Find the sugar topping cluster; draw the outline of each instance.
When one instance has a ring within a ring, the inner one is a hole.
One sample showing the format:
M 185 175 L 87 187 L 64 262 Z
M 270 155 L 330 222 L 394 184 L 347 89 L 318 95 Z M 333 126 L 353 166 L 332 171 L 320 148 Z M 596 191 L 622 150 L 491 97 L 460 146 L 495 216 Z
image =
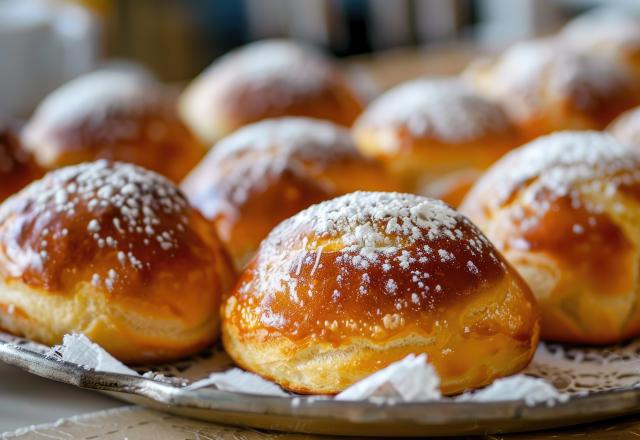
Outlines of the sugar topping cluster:
M 391 255 L 400 252 L 397 261 L 400 268 L 409 268 L 409 262 L 425 262 L 434 259 L 445 263 L 455 258 L 447 249 L 433 249 L 426 244 L 416 250 L 411 249 L 416 243 L 437 241 L 456 242 L 469 246 L 472 253 L 481 252 L 491 245 L 478 231 L 477 236 L 465 241 L 465 229 L 476 229 L 466 218 L 441 201 L 408 194 L 377 192 L 356 192 L 314 205 L 279 225 L 269 236 L 267 243 L 281 243 L 280 237 L 300 237 L 291 231 L 304 231 L 309 229 L 319 242 L 337 239 L 340 243 L 341 252 L 346 256 L 354 254 L 350 261 L 353 266 L 365 269 L 372 263 L 380 262 L 385 255 Z M 321 245 L 306 241 L 305 245 L 307 249 L 314 249 Z M 416 252 L 420 255 L 412 256 L 410 252 Z M 296 248 L 296 243 L 291 243 L 292 248 Z M 390 270 L 390 262 L 386 262 Z
M 402 126 L 409 130 L 411 134 L 417 137 L 433 137 L 444 142 L 459 143 L 478 139 L 493 133 L 501 133 L 510 130 L 511 126 L 505 114 L 499 106 L 473 92 L 460 80 L 449 78 L 425 79 L 415 80 L 401 85 L 384 94 L 371 105 L 361 120 L 360 125 L 384 127 L 390 125 L 394 127 Z
M 189 207 L 184 197 L 177 188 L 164 177 L 129 164 L 100 161 L 61 169 L 34 183 L 4 204 L 0 213 L 0 230 L 2 235 L 16 233 L 16 237 L 4 236 L 3 240 L 32 240 L 29 244 L 35 256 L 26 260 L 27 264 L 41 270 L 56 256 L 58 241 L 63 241 L 68 237 L 78 243 L 85 243 L 88 237 L 96 251 L 115 255 L 116 265 L 92 276 L 92 283 L 112 290 L 120 272 L 124 269 L 137 271 L 149 268 L 148 256 L 158 253 L 171 253 L 179 247 L 179 239 L 189 225 Z M 26 222 L 22 228 L 15 228 L 11 225 L 12 220 Z
M 602 62 L 597 58 L 566 48 L 558 48 L 556 43 L 545 40 L 518 43 L 506 51 L 494 65 L 491 77 L 492 84 L 497 94 L 507 96 L 514 93 L 522 102 L 512 99 L 508 101 L 513 108 L 509 108 L 518 117 L 527 117 L 540 105 L 545 96 L 570 99 L 575 107 L 586 110 L 597 107 L 601 103 L 598 98 L 607 98 L 612 94 L 616 94 L 629 90 L 631 83 L 626 71 L 614 63 Z
M 626 145 L 618 141 L 608 134 L 597 132 L 573 132 L 567 131 L 544 136 L 507 155 L 491 172 L 489 180 L 494 181 L 499 178 L 502 183 L 494 188 L 496 203 L 500 203 L 510 196 L 512 192 L 522 185 L 530 183 L 545 190 L 552 198 L 565 196 L 578 189 L 579 185 L 585 183 L 605 184 L 609 187 L 608 192 L 613 192 L 619 184 L 640 179 L 640 157 Z
M 154 87 L 154 82 L 149 78 L 141 74 L 122 71 L 99 71 L 78 78 L 64 85 L 49 95 L 41 104 L 35 114 L 35 118 L 44 118 L 53 126 L 63 126 L 77 121 L 79 117 L 83 117 L 88 114 L 95 115 L 95 119 L 100 119 L 100 114 L 104 117 L 116 106 L 122 110 L 127 109 L 132 112 L 150 100 L 150 92 Z
M 607 49 L 604 45 L 609 44 L 624 49 L 640 49 L 640 20 L 632 14 L 625 13 L 615 9 L 598 8 L 591 12 L 583 14 L 566 25 L 560 35 L 563 40 L 578 48 Z
M 252 91 L 261 91 L 261 100 L 255 99 L 251 101 L 255 111 L 259 111 L 271 105 L 276 106 L 288 106 L 293 96 L 315 93 L 323 89 L 334 74 L 333 66 L 314 48 L 281 40 L 270 40 L 252 44 L 240 50 L 231 53 L 212 65 L 209 73 L 220 75 L 218 83 L 212 85 L 222 92 L 229 89 L 228 85 L 233 83 L 235 87 L 247 87 Z
M 598 227 L 597 215 L 613 210 L 619 212 L 624 209 L 619 198 L 621 188 L 631 189 L 630 194 L 636 193 L 640 187 L 640 155 L 604 132 L 560 132 L 540 138 L 509 154 L 494 166 L 479 182 L 463 210 L 471 209 L 494 210 L 508 203 L 515 196 L 520 200 L 511 211 L 511 218 L 523 232 L 535 228 L 546 214 L 560 204 L 574 211 L 584 211 L 589 214 L 586 220 L 577 221 L 572 228 L 573 234 L 578 235 L 585 233 L 586 228 Z
M 203 189 L 200 172 L 207 176 L 207 186 L 225 194 L 224 199 L 238 205 L 243 204 L 251 194 L 264 188 L 274 179 L 288 172 L 302 179 L 321 172 L 332 163 L 347 160 L 366 160 L 359 153 L 347 129 L 328 122 L 305 118 L 288 117 L 268 120 L 250 125 L 240 129 L 217 144 L 203 164 L 185 184 L 188 188 L 193 186 L 196 192 Z
M 327 295 L 326 289 L 333 290 L 329 298 L 323 297 L 329 307 L 344 307 L 355 302 L 364 301 L 374 304 L 362 319 L 346 322 L 336 319 L 327 321 L 325 331 L 333 331 L 343 325 L 354 331 L 377 332 L 381 329 L 394 330 L 405 324 L 403 313 L 435 309 L 441 300 L 467 294 L 482 282 L 504 275 L 505 267 L 484 235 L 463 216 L 441 201 L 408 194 L 373 192 L 356 192 L 310 207 L 276 227 L 261 246 L 253 271 L 256 278 L 240 287 L 240 293 L 259 298 L 266 316 L 277 316 L 277 311 L 268 310 L 279 295 L 284 295 L 303 312 L 306 302 L 318 301 L 317 296 Z M 274 318 L 262 323 L 271 326 L 284 326 L 286 322 Z M 302 322 L 292 322 L 293 326 L 303 327 Z M 442 275 L 456 272 L 456 277 Z M 309 276 L 319 281 L 311 282 Z
M 139 73 L 115 71 L 99 71 L 71 81 L 50 94 L 39 106 L 32 120 L 25 128 L 25 142 L 31 149 L 52 149 L 78 145 L 84 146 L 89 145 L 145 139 L 157 141 L 166 136 L 166 121 L 174 119 L 173 112 L 160 86 L 152 79 Z M 148 118 L 148 123 L 142 123 L 142 118 Z

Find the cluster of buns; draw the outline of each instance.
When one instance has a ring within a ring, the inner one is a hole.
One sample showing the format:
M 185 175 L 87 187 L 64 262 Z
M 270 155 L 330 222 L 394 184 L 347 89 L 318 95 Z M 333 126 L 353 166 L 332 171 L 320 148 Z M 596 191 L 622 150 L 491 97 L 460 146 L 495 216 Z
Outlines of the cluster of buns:
M 45 99 L 23 131 L 22 142 L 8 131 L 0 131 L 0 199 L 14 194 L 0 205 L 0 328 L 48 344 L 58 343 L 66 332 L 82 332 L 126 363 L 157 362 L 191 354 L 221 338 L 235 363 L 298 393 L 336 393 L 407 355 L 425 353 L 440 377 L 442 393 L 454 394 L 520 371 L 533 357 L 539 336 L 552 340 L 593 344 L 616 342 L 640 334 L 640 311 L 636 306 L 640 276 L 640 116 L 639 22 L 635 18 L 598 13 L 578 19 L 553 38 L 517 43 L 493 59 L 474 62 L 460 77 L 418 78 L 383 93 L 366 107 L 337 62 L 305 45 L 279 40 L 255 43 L 224 56 L 191 83 L 179 98 L 146 74 L 117 71 L 97 72 L 70 82 Z

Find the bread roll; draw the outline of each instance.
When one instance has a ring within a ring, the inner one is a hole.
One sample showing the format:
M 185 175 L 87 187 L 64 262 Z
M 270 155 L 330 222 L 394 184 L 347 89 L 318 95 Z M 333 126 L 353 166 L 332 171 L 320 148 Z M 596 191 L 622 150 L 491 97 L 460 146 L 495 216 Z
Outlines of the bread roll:
M 286 116 L 304 116 L 327 120 L 349 127 L 362 110 L 362 103 L 356 92 L 351 87 L 334 61 L 312 47 L 286 40 L 266 40 L 251 44 L 234 51 L 215 62 L 189 85 L 181 98 L 180 109 L 183 117 L 204 142 L 210 145 L 244 125 L 264 119 Z
M 559 34 L 560 41 L 573 48 L 593 55 L 611 59 L 621 63 L 630 69 L 636 78 L 640 78 L 640 18 L 632 13 L 621 9 L 603 7 L 597 8 L 570 21 Z
M 636 305 L 640 289 L 640 155 L 607 134 L 595 132 L 561 132 L 538 139 L 509 154 L 493 166 L 468 195 L 461 208 L 487 235 L 530 285 L 540 304 L 542 338 L 558 341 L 591 344 L 611 343 L 640 334 L 640 310 Z
M 360 155 L 347 129 L 329 122 L 305 118 L 288 117 L 263 121 L 249 125 L 220 141 L 202 162 L 182 183 L 182 187 L 193 205 L 211 220 L 239 268 L 257 251 L 260 243 L 277 224 L 312 204 L 360 189 L 379 190 L 394 190 L 398 187 L 379 164 Z
M 9 124 L 0 121 L 0 202 L 21 189 L 29 183 L 42 175 L 42 171 L 35 163 L 32 158 L 24 149 Z
M 223 304 L 223 341 L 228 354 L 242 367 L 278 383 L 287 389 L 302 393 L 337 393 L 359 380 L 410 354 L 426 353 L 440 376 L 442 393 L 449 394 L 488 384 L 498 377 L 510 375 L 525 367 L 535 351 L 539 329 L 535 300 L 526 284 L 473 224 L 441 201 L 400 193 L 355 192 L 311 207 L 283 222 L 271 232 Z
M 478 92 L 502 104 L 525 138 L 530 139 L 559 130 L 577 130 L 602 129 L 621 113 L 639 103 L 638 86 L 626 68 L 614 62 L 585 54 L 562 45 L 558 40 L 543 39 L 516 43 L 495 60 L 481 60 L 474 63 L 468 68 L 464 75 Z
M 189 206 L 181 192 L 165 178 L 130 164 L 100 161 L 60 169 L 35 182 L 0 206 L 0 328 L 48 345 L 60 343 L 66 333 L 81 332 L 126 363 L 142 363 L 171 360 L 197 351 L 214 341 L 218 335 L 220 298 L 233 282 L 233 269 L 219 241 L 205 220 Z
M 382 161 L 392 173 L 403 180 L 406 190 L 442 199 L 456 206 L 481 172 L 506 152 L 520 144 L 520 139 L 514 127 L 500 107 L 472 91 L 461 81 L 451 78 L 413 80 L 391 89 L 373 102 L 359 118 L 354 127 L 355 138 L 362 153 Z
M 178 118 L 171 94 L 152 79 L 139 73 L 113 70 L 95 72 L 69 82 L 49 95 L 38 107 L 33 117 L 25 127 L 23 141 L 41 166 L 49 170 L 65 166 L 98 159 L 129 162 L 157 172 L 178 183 L 198 162 L 206 151 Z

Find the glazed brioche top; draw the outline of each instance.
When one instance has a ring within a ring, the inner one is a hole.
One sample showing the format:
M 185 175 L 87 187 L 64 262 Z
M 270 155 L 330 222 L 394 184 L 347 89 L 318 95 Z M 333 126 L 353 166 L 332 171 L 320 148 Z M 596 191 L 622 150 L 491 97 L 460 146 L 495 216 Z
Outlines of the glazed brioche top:
M 557 41 L 549 39 L 519 42 L 505 51 L 490 67 L 485 78 L 479 77 L 478 85 L 480 89 L 503 100 L 511 114 L 518 119 L 524 119 L 535 116 L 546 100 L 550 98 L 564 100 L 574 109 L 585 112 L 595 112 L 616 105 L 616 100 L 629 101 L 634 92 L 633 84 L 626 70 L 618 65 L 565 47 Z M 472 65 L 469 76 L 473 79 L 475 70 Z M 483 69 L 481 65 L 478 72 L 482 75 Z
M 614 49 L 629 50 L 640 50 L 640 19 L 627 11 L 603 7 L 581 15 L 567 23 L 559 37 L 573 47 L 584 49 L 605 49 L 609 46 Z
M 464 217 L 442 202 L 413 195 L 394 193 L 356 192 L 312 206 L 280 224 L 261 245 L 257 255 L 245 271 L 226 307 L 226 316 L 243 330 L 254 331 L 281 332 L 292 338 L 317 337 L 339 340 L 354 336 L 382 339 L 417 325 L 421 332 L 445 324 L 446 305 L 464 304 L 465 300 L 504 280 L 510 270 L 481 232 Z M 497 323 L 508 311 L 494 305 L 490 306 L 496 314 L 474 322 L 478 326 L 494 326 L 492 331 L 510 325 L 509 332 L 516 333 L 523 328 L 525 319 L 518 315 L 510 322 Z
M 446 143 L 457 144 L 481 139 L 492 134 L 510 133 L 513 128 L 503 110 L 496 104 L 476 94 L 462 81 L 452 78 L 441 78 L 437 79 L 418 79 L 400 85 L 388 91 L 371 104 L 357 122 L 356 129 L 389 129 L 398 130 L 404 128 L 415 138 L 430 138 Z
M 481 193 L 491 187 L 491 196 L 485 199 L 495 207 L 507 203 L 518 190 L 531 185 L 546 196 L 542 199 L 534 198 L 530 202 L 540 201 L 538 208 L 542 209 L 546 206 L 544 199 L 557 199 L 565 196 L 578 196 L 580 192 L 592 190 L 594 185 L 601 185 L 604 191 L 613 192 L 618 186 L 640 185 L 640 156 L 626 145 L 607 134 L 593 131 L 565 131 L 541 137 L 510 153 L 492 167 L 481 181 L 478 191 Z
M 195 170 L 185 179 L 183 186 L 189 195 L 192 202 L 207 216 L 212 216 L 227 204 L 238 206 L 244 204 L 252 194 L 263 193 L 273 181 L 284 175 L 291 175 L 303 187 L 307 187 L 311 193 L 322 193 L 331 194 L 335 191 L 331 182 L 320 175 L 332 164 L 344 162 L 361 161 L 365 163 L 370 161 L 360 155 L 347 129 L 328 122 L 308 118 L 288 117 L 262 121 L 242 128 L 220 141 Z
M 599 293 L 627 293 L 634 289 L 636 247 L 632 237 L 635 221 L 635 207 L 640 199 L 640 155 L 607 134 L 599 132 L 559 132 L 536 140 L 509 154 L 490 169 L 471 191 L 461 206 L 461 210 L 488 232 L 494 242 L 500 249 L 544 253 L 555 261 L 559 271 L 578 274 L 575 283 L 583 283 Z
M 47 166 L 56 161 L 58 156 L 91 149 L 99 149 L 111 145 L 139 143 L 144 146 L 144 142 L 166 142 L 168 136 L 180 136 L 186 143 L 193 138 L 180 121 L 165 90 L 151 78 L 138 73 L 114 71 L 98 71 L 73 80 L 51 93 L 38 107 L 32 119 L 25 128 L 24 139 L 27 147 L 38 154 L 38 160 Z M 118 152 L 114 150 L 109 158 L 118 158 Z M 100 154 L 110 154 L 107 149 Z
M 263 105 L 287 105 L 292 96 L 316 93 L 324 88 L 335 73 L 335 68 L 329 60 L 318 50 L 304 44 L 275 39 L 253 43 L 230 53 L 213 63 L 209 69 L 205 71 L 204 76 L 215 75 L 219 82 L 210 85 L 222 92 L 230 87 L 252 91 L 268 88 L 273 88 L 271 93 L 264 97 Z M 252 100 L 253 104 L 259 107 L 261 100 Z M 263 110 L 257 107 L 256 111 Z
M 117 109 L 134 112 L 149 102 L 154 96 L 149 90 L 154 88 L 154 81 L 150 78 L 138 73 L 115 71 L 98 71 L 80 77 L 65 84 L 47 96 L 38 107 L 35 116 L 44 118 L 52 125 L 57 126 L 77 122 L 78 119 L 90 114 L 98 119 L 105 116 L 111 111 Z
M 18 279 L 30 286 L 54 293 L 71 294 L 77 284 L 90 283 L 100 290 L 123 295 L 143 295 L 143 289 L 161 279 L 168 289 L 175 288 L 174 284 L 197 268 L 214 265 L 214 256 L 198 221 L 182 193 L 165 178 L 133 165 L 99 161 L 65 168 L 50 173 L 5 202 L 0 209 L 0 272 L 5 279 Z

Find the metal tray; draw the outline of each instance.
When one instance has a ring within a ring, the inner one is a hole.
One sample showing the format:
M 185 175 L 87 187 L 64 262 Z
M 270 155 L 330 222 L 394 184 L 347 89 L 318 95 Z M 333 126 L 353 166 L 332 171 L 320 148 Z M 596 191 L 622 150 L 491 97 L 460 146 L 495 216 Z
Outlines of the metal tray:
M 320 434 L 373 436 L 438 436 L 519 432 L 573 425 L 632 413 L 640 411 L 640 389 L 622 389 L 596 392 L 583 396 L 573 396 L 566 402 L 548 406 L 544 404 L 529 406 L 520 401 L 491 402 L 487 403 L 467 402 L 388 403 L 348 402 L 300 396 L 274 397 L 221 391 L 213 389 L 189 390 L 149 378 L 92 371 L 78 365 L 47 358 L 41 351 L 0 339 L 0 360 L 38 376 L 84 388 L 102 391 L 122 400 L 178 415 L 219 423 L 271 430 Z

